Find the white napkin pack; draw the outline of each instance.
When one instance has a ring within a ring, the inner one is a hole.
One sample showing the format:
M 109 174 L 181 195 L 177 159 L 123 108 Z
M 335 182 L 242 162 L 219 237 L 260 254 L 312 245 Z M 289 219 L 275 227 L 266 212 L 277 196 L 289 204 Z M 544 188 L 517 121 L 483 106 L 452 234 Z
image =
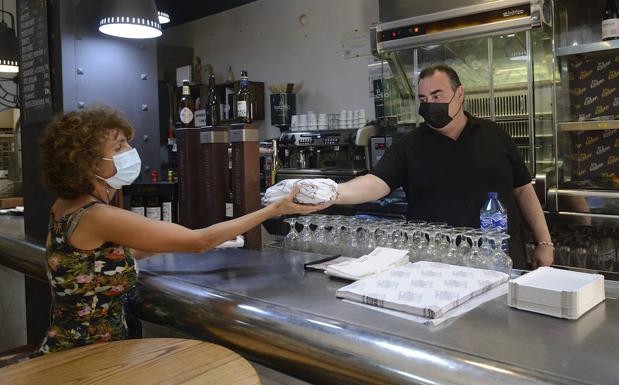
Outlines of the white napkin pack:
M 337 264 L 333 264 L 327 267 L 325 271 L 327 275 L 353 280 L 357 280 L 409 262 L 408 250 L 404 250 L 381 247 L 376 247 L 370 254 Z
M 357 281 L 336 291 L 337 297 L 388 309 L 396 310 L 433 319 L 440 317 L 449 310 L 465 302 L 471 298 L 489 290 L 508 280 L 510 276 L 501 272 L 434 262 L 421 261 L 392 268 L 383 272 Z
M 262 200 L 264 205 L 268 205 L 278 201 L 288 195 L 295 185 L 299 186 L 300 190 L 295 199 L 295 202 L 301 204 L 310 204 L 315 205 L 329 202 L 337 198 L 338 186 L 336 182 L 330 179 L 322 178 L 314 179 L 288 179 L 281 181 L 267 189 Z
M 533 271 L 512 280 L 508 284 L 508 305 L 515 308 L 536 312 L 561 318 L 574 319 L 578 318 L 605 299 L 604 276 L 600 275 L 545 267 L 541 267 Z

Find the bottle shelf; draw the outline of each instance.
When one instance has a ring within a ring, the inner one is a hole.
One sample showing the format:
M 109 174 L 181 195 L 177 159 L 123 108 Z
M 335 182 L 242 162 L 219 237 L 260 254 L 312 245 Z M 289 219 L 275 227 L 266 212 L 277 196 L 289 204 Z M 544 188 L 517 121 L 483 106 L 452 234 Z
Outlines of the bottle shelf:
M 571 122 L 564 122 L 558 123 L 559 131 L 581 131 L 602 130 L 606 130 L 619 129 L 619 120 L 606 120 L 602 121 L 593 121 Z
M 593 43 L 583 44 L 571 46 L 562 47 L 558 47 L 557 52 L 557 56 L 567 56 L 579 54 L 589 54 L 604 53 L 613 50 L 619 49 L 619 38 L 614 40 L 602 41 Z

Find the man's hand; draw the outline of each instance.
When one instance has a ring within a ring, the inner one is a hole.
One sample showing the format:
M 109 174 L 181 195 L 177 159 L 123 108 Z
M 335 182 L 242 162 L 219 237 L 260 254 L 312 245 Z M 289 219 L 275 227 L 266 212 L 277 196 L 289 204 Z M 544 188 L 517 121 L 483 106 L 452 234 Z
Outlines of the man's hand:
M 549 266 L 553 263 L 554 257 L 554 252 L 553 247 L 546 245 L 538 245 L 535 249 L 533 253 L 532 260 L 532 265 L 534 269 L 538 267 L 545 266 Z

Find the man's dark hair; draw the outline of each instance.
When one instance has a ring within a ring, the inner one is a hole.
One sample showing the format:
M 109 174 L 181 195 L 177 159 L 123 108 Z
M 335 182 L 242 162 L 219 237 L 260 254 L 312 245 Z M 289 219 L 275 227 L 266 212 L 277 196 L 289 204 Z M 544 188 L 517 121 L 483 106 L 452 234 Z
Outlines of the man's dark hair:
M 421 71 L 419 77 L 419 81 L 424 78 L 431 76 L 436 72 L 440 72 L 445 73 L 448 77 L 450 81 L 452 89 L 454 92 L 461 84 L 459 77 L 456 71 L 451 67 L 447 65 L 443 64 L 436 64 L 438 65 L 433 65 L 425 68 Z

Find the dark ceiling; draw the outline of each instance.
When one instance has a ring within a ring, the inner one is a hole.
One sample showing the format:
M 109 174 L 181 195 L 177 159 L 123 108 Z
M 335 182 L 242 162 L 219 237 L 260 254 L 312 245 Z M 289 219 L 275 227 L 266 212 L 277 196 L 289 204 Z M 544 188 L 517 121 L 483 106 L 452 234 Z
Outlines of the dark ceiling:
M 168 13 L 171 19 L 170 23 L 163 25 L 164 28 L 168 28 L 207 16 L 222 12 L 246 4 L 253 2 L 258 0 L 156 0 L 157 7 L 160 11 Z

